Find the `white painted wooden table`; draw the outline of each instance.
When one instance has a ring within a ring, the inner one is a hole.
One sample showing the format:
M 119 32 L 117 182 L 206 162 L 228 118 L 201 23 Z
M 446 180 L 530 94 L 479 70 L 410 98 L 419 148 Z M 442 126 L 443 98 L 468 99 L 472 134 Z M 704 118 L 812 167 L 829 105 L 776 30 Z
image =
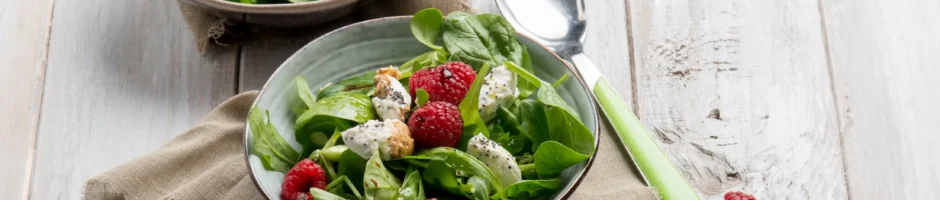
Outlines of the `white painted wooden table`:
M 588 2 L 589 23 L 587 51 L 689 179 L 702 196 L 716 200 L 727 190 L 742 190 L 764 199 L 933 199 L 940 196 L 940 148 L 931 146 L 940 142 L 940 97 L 940 0 L 827 0 L 777 1 L 613 0 Z M 199 55 L 174 1 L 44 0 L 0 0 L 0 133 L 0 199 L 78 199 L 84 180 L 154 149 L 200 120 L 209 110 L 237 92 L 257 89 L 286 57 L 322 31 L 287 38 L 273 37 L 264 44 L 248 44 L 231 50 Z M 493 11 L 492 3 L 476 1 L 477 9 Z

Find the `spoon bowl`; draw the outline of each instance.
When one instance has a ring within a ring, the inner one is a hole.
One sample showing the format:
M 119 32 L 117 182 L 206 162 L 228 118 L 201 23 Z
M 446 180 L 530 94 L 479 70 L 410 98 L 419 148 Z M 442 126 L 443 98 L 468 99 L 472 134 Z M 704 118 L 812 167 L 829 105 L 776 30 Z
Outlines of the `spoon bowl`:
M 535 0 L 525 1 L 503 0 L 497 0 L 496 3 L 505 18 L 515 27 L 518 32 L 522 33 L 543 44 L 557 53 L 561 53 L 570 56 L 570 49 L 574 47 L 580 47 L 585 38 L 585 33 L 587 22 L 584 13 L 584 3 L 580 0 Z

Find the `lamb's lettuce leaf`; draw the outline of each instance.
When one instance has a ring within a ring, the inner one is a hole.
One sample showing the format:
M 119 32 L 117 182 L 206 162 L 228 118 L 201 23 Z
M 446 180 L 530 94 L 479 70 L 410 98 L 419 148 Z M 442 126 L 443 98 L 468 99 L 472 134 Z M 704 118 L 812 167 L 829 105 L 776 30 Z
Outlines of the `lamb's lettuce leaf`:
M 481 133 L 488 137 L 489 135 L 485 123 L 481 117 L 479 111 L 479 101 L 480 91 L 484 81 L 484 76 L 480 76 L 478 75 L 458 107 L 460 113 L 465 127 L 460 140 L 458 144 L 461 150 L 465 150 L 466 145 L 469 141 L 469 139 L 476 135 Z M 479 74 L 487 74 L 491 69 L 491 64 L 484 64 L 482 68 L 479 70 Z M 468 129 L 468 127 L 475 127 L 475 129 Z
M 424 188 L 422 182 L 422 177 L 419 171 L 415 171 L 417 170 L 411 172 L 406 176 L 401 188 L 399 190 L 396 197 L 392 199 L 403 200 L 426 200 Z
M 390 199 L 396 195 L 401 185 L 401 181 L 385 167 L 378 153 L 376 153 L 368 160 L 363 177 L 363 183 L 365 190 L 365 199 L 377 199 L 379 200 Z
M 313 187 L 311 188 L 310 189 L 310 194 L 314 199 L 321 200 L 345 200 L 347 199 L 334 194 L 327 191 L 322 190 L 318 188 Z
M 487 186 L 493 191 L 492 195 L 505 198 L 503 187 L 499 182 L 495 175 L 485 164 L 466 153 L 453 148 L 445 147 L 440 147 L 436 148 L 424 150 L 414 156 L 410 156 L 402 159 L 431 159 L 425 173 L 425 179 L 429 184 L 438 186 L 452 193 L 457 194 L 463 193 L 460 188 L 462 183 L 457 180 L 456 172 L 465 173 L 473 177 L 478 177 L 487 182 Z M 444 167 L 439 165 L 444 163 Z
M 351 180 L 353 180 L 354 185 L 357 190 L 362 191 L 364 190 L 363 184 L 363 175 L 365 171 L 367 161 L 357 154 L 351 150 L 347 150 L 342 153 L 338 162 L 338 170 L 337 174 L 341 176 L 345 176 Z
M 299 76 L 295 78 L 296 85 L 298 89 L 298 95 L 303 102 L 304 102 L 308 109 L 314 107 L 317 98 L 312 94 L 308 84 L 305 77 Z
M 249 125 L 252 132 L 253 146 L 252 153 L 260 157 L 263 165 L 265 169 L 278 171 L 286 173 L 290 170 L 300 157 L 299 153 L 286 142 L 270 121 L 270 115 L 256 106 L 250 110 L 249 117 Z
M 374 88 L 374 82 L 373 77 L 377 74 L 376 71 L 370 71 L 365 73 L 355 76 L 350 77 L 338 82 L 330 84 L 320 89 L 317 93 L 317 99 L 323 99 L 334 95 L 343 92 L 350 92 L 362 94 L 366 95 L 370 95 L 370 93 Z
M 561 188 L 562 184 L 561 180 L 556 178 L 557 179 L 533 180 L 525 180 L 515 183 L 511 185 L 506 187 L 507 195 L 513 197 L 519 196 L 523 194 L 527 194 L 529 196 L 536 196 L 554 191 L 555 191 Z

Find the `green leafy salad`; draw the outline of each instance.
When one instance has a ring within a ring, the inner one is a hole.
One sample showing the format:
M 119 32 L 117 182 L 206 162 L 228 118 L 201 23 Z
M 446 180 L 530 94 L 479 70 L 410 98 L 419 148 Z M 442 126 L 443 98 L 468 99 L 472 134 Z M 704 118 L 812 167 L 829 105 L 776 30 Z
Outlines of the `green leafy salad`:
M 563 170 L 589 159 L 595 150 L 593 133 L 581 122 L 581 116 L 559 96 L 555 89 L 568 75 L 549 83 L 536 77 L 526 47 L 518 41 L 514 30 L 504 18 L 498 15 L 455 12 L 445 16 L 437 9 L 426 9 L 416 13 L 409 23 L 414 36 L 431 50 L 396 67 L 390 66 L 330 84 L 313 93 L 304 77 L 296 77 L 298 94 L 304 105 L 295 109 L 295 138 L 303 147 L 301 151 L 292 148 L 269 121 L 266 112 L 256 107 L 251 110 L 249 118 L 253 147 L 251 153 L 259 157 L 266 170 L 286 173 L 280 193 L 282 199 L 439 199 L 535 199 L 554 194 L 564 186 L 560 175 Z

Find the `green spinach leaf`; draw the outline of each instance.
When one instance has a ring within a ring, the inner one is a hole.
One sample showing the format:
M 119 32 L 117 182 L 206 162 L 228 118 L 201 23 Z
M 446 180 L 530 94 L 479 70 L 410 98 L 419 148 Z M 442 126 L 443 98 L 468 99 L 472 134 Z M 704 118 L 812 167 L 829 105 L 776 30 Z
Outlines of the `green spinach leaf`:
M 519 90 L 519 98 L 524 99 L 528 97 L 536 91 L 540 87 L 536 85 L 540 83 L 526 81 L 524 80 L 517 83 L 517 87 Z M 524 70 L 534 73 L 534 68 L 533 70 L 532 63 L 527 49 L 523 44 L 523 57 L 521 63 L 519 63 Z M 521 77 L 517 79 L 522 79 Z
M 522 69 L 529 72 L 534 72 L 529 54 L 525 46 L 520 43 L 512 26 L 501 16 L 493 14 L 482 14 L 476 15 L 460 12 L 453 12 L 444 19 L 443 29 L 443 36 L 445 48 L 455 59 L 469 64 L 475 67 L 479 67 L 486 63 L 496 66 L 505 62 L 520 64 Z M 521 79 L 516 87 L 520 90 L 520 98 L 525 98 L 532 94 L 538 87 L 539 82 L 533 82 L 527 79 Z M 487 73 L 478 73 L 482 77 Z
M 370 71 L 356 76 L 350 77 L 341 81 L 328 85 L 320 89 L 317 93 L 317 99 L 323 99 L 334 95 L 343 92 L 350 92 L 362 94 L 366 95 L 370 95 L 370 91 L 374 90 L 374 82 L 373 78 L 377 73 L 374 71 Z
M 351 150 L 347 150 L 342 153 L 338 162 L 338 175 L 345 176 L 349 179 L 353 181 L 354 185 L 358 191 L 364 191 L 363 182 L 363 175 L 365 171 L 367 161 Z
M 508 196 L 512 198 L 523 193 L 527 193 L 529 197 L 530 196 L 536 196 L 548 193 L 557 190 L 561 188 L 562 184 L 561 180 L 556 178 L 557 179 L 537 180 L 524 180 L 513 184 L 507 187 L 506 191 Z
M 442 160 L 438 159 L 434 159 L 429 161 L 425 170 L 423 176 L 424 181 L 428 183 L 429 185 L 445 191 L 449 192 L 453 194 L 461 194 L 460 186 L 461 184 L 456 176 L 456 170 L 447 164 Z
M 322 190 L 318 188 L 314 187 L 310 188 L 310 194 L 315 198 L 313 199 L 322 200 L 346 200 L 346 198 L 341 197 L 326 191 Z
M 524 46 L 518 42 L 515 31 L 512 27 L 505 19 L 498 15 L 492 14 L 484 14 L 474 15 L 462 12 L 452 12 L 444 19 L 443 32 L 444 44 L 449 53 L 456 59 L 477 67 L 482 66 L 485 62 L 495 66 L 506 61 L 511 61 L 517 63 L 523 63 Z
M 402 79 L 408 78 L 415 72 L 421 69 L 437 66 L 446 62 L 450 54 L 442 49 L 440 50 L 434 50 L 420 55 L 410 60 L 399 66 L 399 69 L 402 73 Z M 403 85 L 407 85 L 407 83 L 403 83 Z
M 518 102 L 518 114 L 514 114 L 521 120 L 520 126 L 522 130 L 522 134 L 526 136 L 533 141 L 532 149 L 533 153 L 541 143 L 549 140 L 549 133 L 544 104 L 532 99 L 526 99 Z
M 363 177 L 364 178 L 363 183 L 365 190 L 365 199 L 378 199 L 380 200 L 389 199 L 395 196 L 398 190 L 401 186 L 401 181 L 387 169 L 385 168 L 379 155 L 376 153 L 368 160 Z
M 483 179 L 477 176 L 473 176 L 468 179 L 466 184 L 461 187 L 462 191 L 466 196 L 470 197 L 475 200 L 490 200 L 490 190 L 487 182 Z
M 440 33 L 443 20 L 443 15 L 440 10 L 432 8 L 424 9 L 416 13 L 410 21 L 410 27 L 413 34 L 417 39 L 417 40 L 433 49 L 441 49 L 442 47 L 434 44 L 435 41 Z
M 541 178 L 548 178 L 557 176 L 562 171 L 573 165 L 581 162 L 590 158 L 590 155 L 584 155 L 575 151 L 556 141 L 548 141 L 541 144 L 535 154 L 535 163 L 536 171 Z
M 399 190 L 395 199 L 402 200 L 426 200 L 425 195 L 424 188 L 422 182 L 422 178 L 420 172 L 416 171 L 413 171 L 406 176 L 402 186 Z
M 578 113 L 574 111 L 574 109 L 569 106 L 564 100 L 549 83 L 543 82 L 541 87 L 539 87 L 538 94 L 538 99 L 540 102 L 550 106 L 558 107 L 563 109 L 580 121 L 580 117 Z
M 568 111 L 558 107 L 547 106 L 546 110 L 547 121 L 549 133 L 549 140 L 556 141 L 582 154 L 591 155 L 594 153 L 594 136 L 590 131 L 580 120 L 576 118 Z
M 418 89 L 416 93 L 416 103 L 419 107 L 424 105 L 428 102 L 429 98 L 429 94 L 423 89 Z
M 311 108 L 307 110 L 296 120 L 295 127 L 298 131 L 295 132 L 297 141 L 307 147 L 312 145 L 310 137 L 313 132 L 321 132 L 332 131 L 337 129 L 344 130 L 352 125 L 348 122 L 362 123 L 375 118 L 369 97 L 363 94 L 348 92 L 342 92 L 320 100 Z
M 499 120 L 500 125 L 502 129 L 508 132 L 517 134 L 521 134 L 522 130 L 517 117 L 507 108 L 503 106 L 499 106 L 497 110 L 497 116 Z
M 453 148 L 445 147 L 437 147 L 439 148 L 430 149 L 419 152 L 418 155 L 441 160 L 451 168 L 479 177 L 488 182 L 490 187 L 494 190 L 496 195 L 501 197 L 505 196 L 501 185 L 493 172 L 489 170 L 485 164 L 466 153 Z
M 290 170 L 300 157 L 299 153 L 286 142 L 270 121 L 270 117 L 268 113 L 263 111 L 257 107 L 250 109 L 249 118 L 249 124 L 252 132 L 253 142 L 252 152 L 261 158 L 262 163 L 265 169 L 278 171 L 286 173 Z M 267 123 L 265 120 L 267 117 Z
M 594 136 L 586 126 L 568 110 L 536 101 L 527 99 L 519 102 L 518 111 L 516 115 L 520 117 L 522 133 L 532 140 L 532 150 L 536 151 L 543 142 L 550 141 L 556 141 L 582 154 L 589 155 L 593 154 L 594 150 Z
M 472 84 L 466 95 L 459 105 L 458 108 L 464 123 L 465 130 L 462 134 L 462 139 L 458 145 L 465 146 L 469 139 L 479 133 L 484 133 L 487 137 L 489 134 L 484 121 L 481 117 L 478 109 L 480 90 L 484 81 L 485 76 L 476 76 L 476 78 Z M 491 64 L 484 64 L 482 68 L 479 70 L 479 74 L 487 74 L 491 69 Z M 466 127 L 474 124 L 477 124 L 476 129 L 468 133 Z M 469 133 L 469 136 L 466 141 L 463 140 L 464 136 L 468 136 Z

